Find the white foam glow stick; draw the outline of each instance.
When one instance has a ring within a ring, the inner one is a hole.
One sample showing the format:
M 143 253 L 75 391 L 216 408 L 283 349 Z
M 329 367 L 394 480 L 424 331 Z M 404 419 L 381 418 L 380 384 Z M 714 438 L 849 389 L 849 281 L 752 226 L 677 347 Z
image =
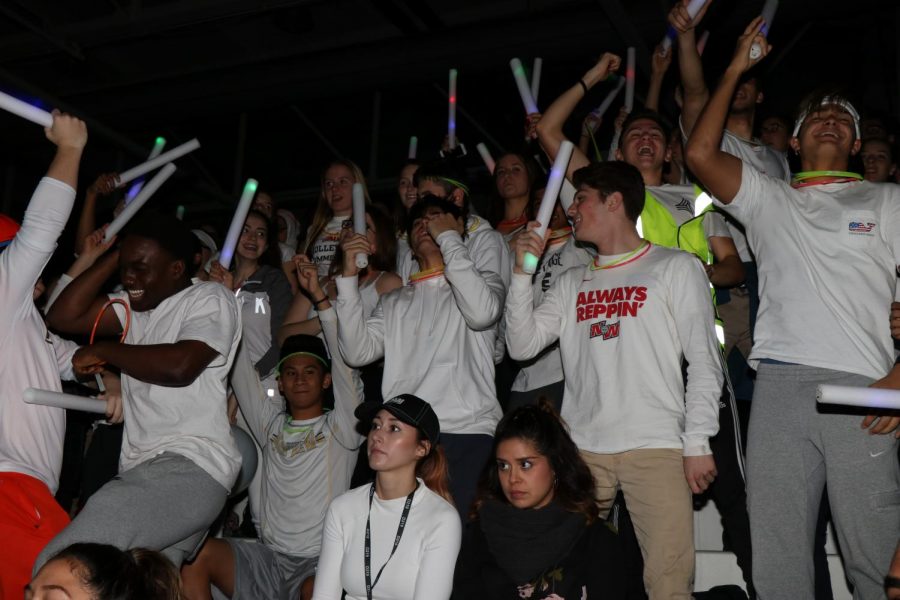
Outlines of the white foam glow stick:
M 573 145 L 568 139 L 561 143 L 557 156 L 554 161 L 536 218 L 540 225 L 534 231 L 542 238 L 546 232 L 565 177 L 566 172 L 573 150 Z M 528 252 L 524 258 L 523 271 L 530 274 L 535 273 L 540 258 Z
M 195 150 L 200 147 L 199 141 L 195 138 L 168 151 L 162 153 L 158 156 L 119 174 L 117 187 L 121 187 L 140 176 L 150 172 L 167 163 L 175 160 Z
M 356 234 L 366 235 L 367 229 L 366 218 L 365 197 L 362 183 L 354 183 L 352 189 L 353 229 Z M 355 261 L 357 268 L 362 269 L 368 267 L 368 254 L 361 253 L 356 255 Z
M 495 169 L 495 162 L 488 149 L 484 143 L 479 143 L 476 147 L 478 152 L 485 164 L 490 173 L 493 174 Z
M 559 196 L 560 202 L 562 207 L 567 214 L 569 209 L 574 201 L 575 196 L 577 191 L 568 179 L 564 179 Z
M 771 27 L 771 25 L 778 7 L 778 0 L 766 0 L 761 13 L 764 22 L 763 23 L 760 32 L 764 37 L 767 37 Z M 749 54 L 750 60 L 755 60 L 761 56 L 762 52 L 762 48 L 760 44 L 755 41 L 750 50 Z
M 513 58 L 510 62 L 510 66 L 512 70 L 523 105 L 527 114 L 537 113 L 538 109 L 535 101 L 532 95 L 530 85 L 526 78 L 524 68 L 521 62 L 518 58 Z
M 104 238 L 107 242 L 125 226 L 149 199 L 176 170 L 174 164 L 168 163 L 146 184 L 138 194 L 107 227 Z
M 152 149 L 148 157 L 148 160 L 158 157 L 162 151 L 167 141 L 162 136 L 158 136 L 155 141 Z M 143 181 L 138 181 L 128 189 L 125 199 L 126 205 L 134 199 L 143 186 Z
M 616 130 L 610 144 L 607 160 L 615 160 L 616 152 L 619 147 L 619 143 L 621 136 L 621 130 Z
M 539 94 L 540 83 L 542 67 L 542 58 L 535 58 L 532 72 L 532 76 L 530 88 L 532 98 L 536 105 Z
M 702 56 L 709 38 L 710 32 L 709 30 L 705 30 L 698 40 L 696 48 L 697 48 L 698 55 Z
M 179 220 L 183 220 L 185 212 L 185 207 L 182 205 L 178 205 L 176 209 L 176 218 Z
M 26 403 L 101 414 L 106 414 L 106 401 L 98 399 L 38 389 L 29 387 L 23 392 L 23 399 Z
M 41 126 L 46 127 L 52 127 L 53 119 L 51 113 L 16 98 L 6 93 L 0 92 L 0 108 Z
M 448 123 L 448 146 L 451 150 L 455 148 L 457 144 L 456 135 L 456 115 L 457 93 L 457 77 L 458 73 L 456 69 L 450 69 L 449 74 L 449 90 Z
M 817 402 L 825 404 L 835 404 L 882 409 L 900 410 L 900 391 L 896 390 L 865 387 L 855 387 L 831 385 L 818 385 L 816 393 Z
M 221 250 L 219 260 L 220 263 L 227 271 L 230 267 L 236 246 L 240 237 L 245 222 L 258 186 L 257 180 L 250 178 L 246 182 L 241 196 L 238 203 Z
M 418 140 L 416 136 L 411 136 L 409 140 L 408 157 L 411 160 L 416 159 L 417 151 L 417 146 Z
M 598 119 L 603 116 L 619 93 L 625 85 L 625 79 L 620 77 L 614 89 L 607 94 L 603 101 L 592 113 Z
M 677 37 L 677 31 L 670 25 L 661 43 L 665 55 L 669 50 Z M 694 19 L 707 0 L 691 0 L 686 9 L 692 21 Z
M 624 105 L 628 113 L 632 112 L 634 99 L 635 81 L 636 55 L 636 51 L 634 47 L 628 47 L 627 51 L 626 72 L 626 77 L 625 98 Z

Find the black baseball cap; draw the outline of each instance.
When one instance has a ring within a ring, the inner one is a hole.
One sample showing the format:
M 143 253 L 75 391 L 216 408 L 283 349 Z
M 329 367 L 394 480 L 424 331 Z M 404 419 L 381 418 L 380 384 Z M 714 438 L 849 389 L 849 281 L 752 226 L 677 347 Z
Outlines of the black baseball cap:
M 326 372 L 330 372 L 331 368 L 330 359 L 323 341 L 316 336 L 302 334 L 298 334 L 290 337 L 285 341 L 281 348 L 278 364 L 276 366 L 276 372 L 280 375 L 282 365 L 289 358 L 296 355 L 305 355 L 316 359 L 323 364 Z
M 440 427 L 438 418 L 430 404 L 426 401 L 416 396 L 409 394 L 401 394 L 381 403 L 371 401 L 362 403 L 356 408 L 354 413 L 357 419 L 368 425 L 380 410 L 386 410 L 402 422 L 420 429 L 433 445 L 438 443 L 440 432 Z

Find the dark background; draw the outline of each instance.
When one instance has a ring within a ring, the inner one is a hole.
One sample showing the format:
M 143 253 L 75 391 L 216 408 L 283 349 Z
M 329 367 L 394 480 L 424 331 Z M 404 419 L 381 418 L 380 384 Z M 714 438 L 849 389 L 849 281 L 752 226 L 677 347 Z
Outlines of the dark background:
M 670 0 L 264 0 L 0 0 L 0 89 L 47 108 L 58 107 L 88 119 L 90 140 L 81 170 L 80 193 L 101 172 L 125 169 L 145 159 L 156 135 L 166 136 L 170 147 L 197 136 L 203 148 L 176 163 L 180 169 L 152 202 L 167 209 L 186 204 L 188 222 L 228 217 L 245 177 L 253 177 L 283 205 L 303 215 L 316 199 L 321 169 L 336 153 L 355 160 L 366 173 L 374 196 L 389 199 L 411 135 L 419 136 L 419 157 L 434 155 L 446 131 L 447 69 L 459 69 L 459 105 L 458 134 L 470 149 L 472 172 L 485 172 L 473 147 L 484 141 L 494 154 L 520 146 L 524 114 L 507 62 L 518 55 L 529 70 L 536 55 L 544 59 L 539 106 L 543 107 L 574 82 L 604 50 L 623 54 L 629 44 L 638 48 L 638 98 L 646 86 L 651 50 L 663 34 Z M 900 5 L 896 0 L 782 0 L 769 38 L 775 50 L 761 66 L 767 80 L 764 111 L 791 114 L 801 95 L 820 84 L 836 82 L 849 89 L 861 109 L 879 112 L 894 120 L 900 115 L 898 76 Z M 0 210 L 18 217 L 54 151 L 38 127 L 5 113 L 0 114 Z M 736 36 L 761 9 L 762 1 L 715 0 L 700 28 L 712 31 L 703 60 L 712 80 L 731 56 Z M 598 87 L 579 108 L 581 114 L 600 103 L 608 88 Z M 670 108 L 675 76 L 668 77 L 663 105 Z M 610 136 L 607 122 L 601 135 Z

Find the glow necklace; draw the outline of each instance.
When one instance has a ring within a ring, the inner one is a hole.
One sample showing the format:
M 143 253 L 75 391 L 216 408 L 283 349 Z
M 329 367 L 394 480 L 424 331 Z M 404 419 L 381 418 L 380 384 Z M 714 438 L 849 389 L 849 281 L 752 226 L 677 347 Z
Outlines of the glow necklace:
M 411 285 L 443 275 L 444 271 L 444 266 L 440 266 L 431 268 L 412 274 L 409 279 L 409 284 Z
M 602 265 L 597 265 L 597 261 L 599 257 L 594 259 L 594 260 L 591 264 L 591 270 L 604 270 L 626 265 L 639 259 L 647 253 L 652 245 L 650 242 L 645 240 L 644 243 L 634 250 L 617 259 L 612 262 Z
M 808 171 L 796 173 L 792 178 L 791 184 L 795 189 L 814 185 L 820 185 L 834 183 L 844 183 L 864 180 L 862 175 L 853 172 L 824 170 L 825 171 Z

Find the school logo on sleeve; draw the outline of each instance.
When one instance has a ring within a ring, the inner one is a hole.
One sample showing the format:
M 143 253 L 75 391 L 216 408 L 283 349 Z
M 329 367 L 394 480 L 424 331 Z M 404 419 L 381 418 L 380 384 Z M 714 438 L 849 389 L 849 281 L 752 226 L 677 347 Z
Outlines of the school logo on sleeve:
M 876 223 L 851 220 L 848 227 L 848 232 L 852 235 L 859 235 L 874 236 L 874 230 L 877 225 Z

